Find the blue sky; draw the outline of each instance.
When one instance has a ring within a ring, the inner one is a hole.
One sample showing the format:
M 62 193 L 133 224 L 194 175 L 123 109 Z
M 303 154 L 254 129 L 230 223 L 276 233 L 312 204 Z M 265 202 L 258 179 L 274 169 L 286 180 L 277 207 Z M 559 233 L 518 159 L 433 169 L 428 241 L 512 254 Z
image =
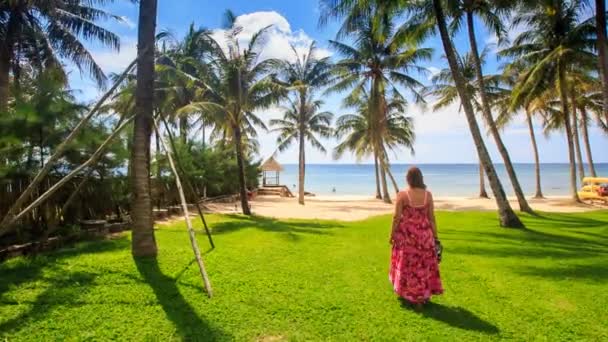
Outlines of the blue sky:
M 321 28 L 317 25 L 319 13 L 318 0 L 279 1 L 275 0 L 234 0 L 221 2 L 205 0 L 159 0 L 158 19 L 158 30 L 169 30 L 178 37 L 182 37 L 192 22 L 197 26 L 215 29 L 221 26 L 224 11 L 228 8 L 240 16 L 240 23 L 247 29 L 253 30 L 272 24 L 274 28 L 269 35 L 262 56 L 275 57 L 289 57 L 288 43 L 303 47 L 313 40 L 317 41 L 321 53 L 330 54 L 334 59 L 339 57 L 327 48 L 327 41 L 334 38 L 337 27 L 337 22 Z M 424 111 L 412 104 L 406 113 L 414 118 L 417 136 L 414 157 L 405 151 L 396 151 L 391 157 L 391 161 L 403 163 L 475 163 L 477 159 L 464 114 L 459 113 L 456 105 L 437 112 Z M 108 7 L 108 11 L 125 17 L 125 23 L 106 23 L 106 27 L 119 34 L 122 40 L 121 52 L 117 53 L 94 44 L 88 44 L 95 58 L 106 72 L 120 72 L 136 55 L 138 7 L 126 0 Z M 514 162 L 533 162 L 528 132 L 522 115 L 502 134 Z M 565 136 L 560 131 L 547 136 L 543 135 L 540 127 L 536 126 L 542 162 L 567 162 Z M 71 74 L 71 86 L 80 91 L 78 97 L 84 101 L 94 100 L 100 94 L 93 81 L 74 70 Z M 598 162 L 608 162 L 608 137 L 594 126 L 589 130 L 594 158 Z M 332 160 L 331 153 L 325 154 L 307 147 L 307 163 L 356 163 L 355 157 L 347 155 L 338 161 Z M 441 57 L 443 53 L 441 45 L 437 38 L 431 38 L 424 45 L 435 49 L 434 59 L 423 64 L 433 72 L 445 67 L 445 62 Z M 260 132 L 261 158 L 265 158 L 276 151 L 276 134 Z M 347 112 L 340 107 L 341 94 L 323 98 L 326 109 L 338 116 Z M 285 163 L 297 163 L 297 151 L 295 147 L 278 155 L 278 160 Z M 477 40 L 482 46 L 495 40 L 478 24 Z M 459 34 L 455 39 L 456 46 L 463 54 L 469 49 L 465 34 Z M 257 114 L 265 121 L 280 116 L 280 109 L 274 108 Z M 498 63 L 493 55 L 488 58 L 487 66 L 484 71 L 489 73 L 496 70 Z M 501 161 L 490 139 L 485 139 L 495 162 Z M 332 139 L 323 142 L 329 151 L 336 145 L 336 141 Z M 427 77 L 421 77 L 421 81 L 428 82 Z M 361 160 L 366 163 L 371 160 Z

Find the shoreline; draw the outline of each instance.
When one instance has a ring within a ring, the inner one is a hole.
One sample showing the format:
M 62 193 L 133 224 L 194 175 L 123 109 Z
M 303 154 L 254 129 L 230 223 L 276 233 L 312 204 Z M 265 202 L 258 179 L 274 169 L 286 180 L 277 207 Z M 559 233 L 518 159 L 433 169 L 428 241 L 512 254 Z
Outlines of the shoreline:
M 304 206 L 298 204 L 297 198 L 289 198 L 270 196 L 259 196 L 250 202 L 252 212 L 257 215 L 281 219 L 320 219 L 350 221 L 362 220 L 374 216 L 393 213 L 394 205 L 385 203 L 371 196 L 355 195 L 324 195 L 306 197 Z M 435 210 L 446 211 L 496 211 L 496 204 L 493 198 L 488 199 L 458 196 L 440 196 L 435 199 Z M 543 199 L 528 198 L 528 200 L 533 209 L 542 212 L 585 212 L 603 209 L 602 207 L 583 204 L 573 204 L 568 196 L 549 196 Z M 208 205 L 212 212 L 228 214 L 240 213 L 239 206 L 232 203 L 217 203 Z M 516 199 L 508 197 L 513 209 L 518 210 L 518 205 Z

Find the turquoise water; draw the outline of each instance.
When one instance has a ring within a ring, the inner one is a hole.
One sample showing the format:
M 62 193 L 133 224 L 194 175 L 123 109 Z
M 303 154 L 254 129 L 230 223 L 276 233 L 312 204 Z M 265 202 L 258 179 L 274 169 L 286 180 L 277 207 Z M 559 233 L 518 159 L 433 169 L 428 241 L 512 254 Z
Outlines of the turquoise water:
M 319 195 L 375 195 L 374 164 L 308 164 L 306 170 L 306 190 Z M 437 196 L 477 196 L 479 187 L 478 165 L 474 164 L 418 164 L 425 176 L 425 182 L 431 191 Z M 569 190 L 569 169 L 568 164 L 541 164 L 541 175 L 542 189 L 545 195 L 567 195 Z M 515 164 L 516 174 L 526 194 L 533 195 L 535 190 L 534 164 Z M 285 171 L 281 173 L 281 183 L 295 189 L 297 185 L 297 164 L 284 164 Z M 412 165 L 399 164 L 391 166 L 392 171 L 400 187 L 404 186 L 405 172 Z M 508 194 L 512 195 L 512 189 L 503 165 L 499 164 L 496 168 Z M 608 177 L 608 163 L 596 164 L 598 176 Z M 487 192 L 491 195 L 491 191 L 486 183 Z M 334 187 L 336 192 L 331 191 Z

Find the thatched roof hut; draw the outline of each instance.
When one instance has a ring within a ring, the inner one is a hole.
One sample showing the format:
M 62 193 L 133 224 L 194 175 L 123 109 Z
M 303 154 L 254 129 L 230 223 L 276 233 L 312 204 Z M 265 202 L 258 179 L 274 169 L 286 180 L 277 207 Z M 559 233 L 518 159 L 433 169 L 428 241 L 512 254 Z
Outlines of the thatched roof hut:
M 282 166 L 271 156 L 271 157 L 266 160 L 260 167 L 262 171 L 263 179 L 263 186 L 280 186 L 279 177 L 280 172 L 284 170 Z

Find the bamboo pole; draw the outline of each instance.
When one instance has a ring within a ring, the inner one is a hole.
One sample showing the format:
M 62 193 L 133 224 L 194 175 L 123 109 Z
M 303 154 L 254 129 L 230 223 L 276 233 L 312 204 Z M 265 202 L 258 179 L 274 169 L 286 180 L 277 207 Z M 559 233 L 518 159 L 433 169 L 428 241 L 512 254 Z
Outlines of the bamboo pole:
M 163 138 L 161 137 L 160 141 L 168 159 L 170 167 L 175 177 L 176 186 L 178 190 L 185 219 L 191 244 L 193 249 L 206 290 L 209 297 L 213 296 L 211 285 L 207 274 L 204 265 L 196 239 L 196 238 L 189 215 L 188 208 L 180 179 L 169 150 Z M 159 134 L 159 130 L 155 119 L 154 124 L 156 134 Z
M 128 75 L 137 62 L 137 57 L 125 70 L 120 76 L 112 87 L 101 97 L 93 108 L 84 116 L 70 133 L 57 147 L 54 153 L 49 158 L 46 163 L 9 209 L 0 223 L 0 237 L 10 231 L 10 227 L 17 219 L 14 213 L 22 207 L 42 180 L 50 171 L 57 160 L 61 157 L 68 146 L 96 113 L 122 82 Z
M 87 167 L 97 160 L 98 157 L 103 153 L 105 149 L 116 136 L 121 132 L 123 128 L 127 126 L 133 118 L 133 116 L 123 122 L 120 126 L 116 128 L 112 134 L 104 141 L 87 161 L 76 168 L 41 195 L 28 206 L 16 215 L 11 217 L 7 222 L 0 230 L 0 236 L 6 234 L 11 226 L 18 220 L 36 208 L 64 185 L 71 179 Z
M 195 203 L 199 216 L 200 217 L 207 235 L 209 242 L 212 248 L 216 248 L 215 247 L 214 243 L 199 202 L 198 197 L 186 172 L 177 153 L 175 145 L 175 141 L 168 124 L 164 117 L 161 116 L 161 119 L 166 130 L 168 135 L 170 144 L 174 155 L 177 166 L 182 174 L 186 184 L 191 196 L 196 197 Z

